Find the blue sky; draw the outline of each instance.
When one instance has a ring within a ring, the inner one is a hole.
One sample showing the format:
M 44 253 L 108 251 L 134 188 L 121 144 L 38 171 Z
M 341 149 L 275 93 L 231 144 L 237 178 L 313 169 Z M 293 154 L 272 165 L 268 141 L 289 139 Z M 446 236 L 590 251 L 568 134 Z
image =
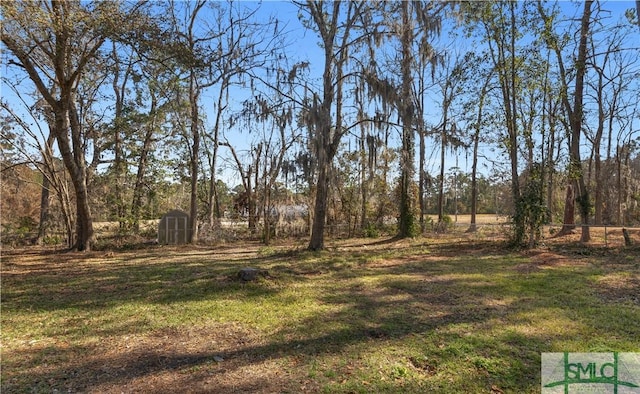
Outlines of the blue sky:
M 292 3 L 287 1 L 263 1 L 259 13 L 260 17 L 266 19 L 272 14 L 285 23 L 288 34 L 287 38 L 291 45 L 288 51 L 290 64 L 299 61 L 309 61 L 311 69 L 310 73 L 311 77 L 319 78 L 323 64 L 321 49 L 318 44 L 319 40 L 314 32 L 305 30 L 298 18 L 298 7 Z M 612 14 L 611 20 L 615 21 L 623 17 L 626 10 L 635 7 L 634 1 L 609 1 L 603 3 L 603 8 L 611 10 Z M 228 130 L 227 135 L 238 150 L 247 149 L 255 136 L 240 130 Z M 210 108 L 215 92 L 204 92 L 202 96 L 202 104 L 209 120 L 208 128 L 210 128 L 214 116 Z M 561 3 L 562 8 L 569 16 L 581 13 L 581 5 L 567 1 Z M 240 183 L 235 171 L 225 170 L 222 176 L 223 180 L 232 187 Z M 470 157 L 461 151 L 458 163 L 464 172 L 470 170 Z M 17 99 L 3 82 L 1 92 L 3 99 L 15 103 Z M 237 106 L 246 97 L 241 90 L 234 89 L 233 98 Z M 6 64 L 6 54 L 3 54 L 3 64 L 0 72 L 4 75 L 9 75 L 11 71 Z M 446 27 L 439 41 L 446 46 L 449 39 Z M 447 159 L 447 167 L 449 168 L 455 165 L 455 158 L 451 155 Z M 430 164 L 432 172 L 440 163 L 436 156 Z M 438 124 L 437 114 L 432 114 L 433 119 L 427 121 L 432 124 Z M 256 6 L 257 2 L 245 2 L 241 4 L 251 7 Z M 32 89 L 30 83 L 25 83 L 25 89 Z M 429 147 L 433 148 L 435 143 L 431 142 Z M 224 147 L 220 153 L 225 154 Z M 640 33 L 637 40 L 640 44 Z M 430 93 L 431 97 L 435 93 Z
M 261 6 L 261 13 L 265 15 L 276 15 L 287 23 L 287 29 L 293 37 L 293 44 L 288 55 L 295 59 L 309 61 L 313 75 L 319 78 L 323 64 L 321 49 L 318 45 L 319 40 L 314 31 L 305 31 L 297 16 L 298 10 L 294 4 L 284 1 L 264 1 Z M 605 22 L 612 23 L 624 18 L 625 11 L 635 7 L 635 1 L 606 1 L 602 3 L 602 8 L 611 12 L 610 17 Z M 582 2 L 561 1 L 560 5 L 567 18 L 574 17 L 578 19 L 582 11 Z M 430 91 L 427 96 L 433 99 L 431 114 L 427 120 L 428 123 L 434 125 L 439 123 L 438 102 L 438 92 Z M 434 152 L 427 153 L 433 157 L 428 164 L 430 173 L 437 172 L 439 166 L 438 147 L 432 140 L 428 145 L 427 149 Z M 471 168 L 471 157 L 469 152 L 459 151 L 457 155 L 457 165 L 462 171 L 469 172 Z M 441 47 L 451 45 L 452 39 L 448 36 L 449 31 L 456 28 L 450 24 L 444 27 L 441 37 L 437 41 Z M 501 160 L 501 152 L 493 153 L 486 148 L 482 154 L 492 157 L 499 162 L 503 161 L 506 166 L 506 160 Z M 447 172 L 456 165 L 456 156 L 449 153 L 446 162 Z M 471 44 L 467 41 L 458 40 L 454 48 L 462 53 L 469 48 L 463 47 Z M 239 144 L 251 137 L 240 133 L 236 140 Z M 490 168 L 484 168 L 483 172 L 487 173 Z M 640 33 L 637 40 L 640 42 Z

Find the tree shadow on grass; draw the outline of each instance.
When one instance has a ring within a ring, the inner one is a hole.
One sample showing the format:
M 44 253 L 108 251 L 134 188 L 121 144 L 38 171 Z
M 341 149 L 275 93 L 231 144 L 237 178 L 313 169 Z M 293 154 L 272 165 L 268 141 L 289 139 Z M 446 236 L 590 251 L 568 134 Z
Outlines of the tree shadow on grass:
M 416 284 L 390 279 L 377 290 L 356 285 L 344 288 L 341 293 L 326 294 L 320 301 L 341 306 L 333 313 L 308 317 L 294 326 L 283 328 L 267 341 L 250 337 L 252 333 L 242 333 L 226 343 L 212 331 L 195 332 L 201 337 L 197 347 L 180 345 L 189 337 L 180 331 L 167 332 L 118 352 L 110 351 L 100 352 L 100 347 L 68 348 L 57 346 L 33 350 L 33 354 L 23 354 L 26 359 L 37 359 L 54 367 L 40 371 L 37 366 L 5 381 L 5 388 L 10 390 L 13 379 L 31 379 L 30 389 L 41 390 L 101 391 L 105 388 L 122 388 L 133 382 L 155 382 L 160 390 L 174 389 L 189 380 L 191 386 L 187 391 L 206 391 L 207 384 L 218 392 L 237 392 L 241 389 L 257 392 L 295 391 L 301 387 L 305 371 L 278 382 L 276 376 L 266 383 L 259 375 L 249 375 L 230 383 L 226 377 L 241 373 L 251 366 L 274 360 L 281 366 L 294 357 L 309 360 L 335 356 L 356 359 L 391 344 L 410 337 L 422 343 L 408 349 L 402 360 L 419 359 L 420 353 L 429 354 L 437 363 L 433 368 L 441 368 L 447 363 L 461 363 L 471 370 L 469 377 L 485 379 L 487 387 L 496 382 L 505 385 L 534 380 L 524 369 L 536 361 L 528 357 L 524 366 L 512 360 L 520 355 L 513 353 L 512 344 L 526 342 L 537 349 L 543 347 L 547 337 L 538 338 L 513 333 L 497 338 L 489 335 L 479 338 L 465 335 L 454 328 L 459 325 L 476 325 L 507 313 L 501 306 L 481 306 L 464 311 L 457 304 L 461 301 L 447 293 L 424 294 Z M 444 287 L 464 287 L 464 283 L 444 281 L 439 284 Z M 205 344 L 213 340 L 221 347 L 217 350 Z M 246 342 L 232 346 L 230 342 L 248 338 Z M 433 346 L 431 339 L 443 343 L 444 347 Z M 339 370 L 334 373 L 342 375 L 346 371 Z M 397 297 L 408 293 L 411 297 Z M 76 360 L 68 364 L 63 360 Z M 309 364 L 303 364 L 302 368 L 309 368 Z M 223 326 L 219 329 L 235 329 Z M 459 387 L 465 387 L 462 380 Z
M 10 374 L 3 379 L 3 392 L 50 392 L 54 391 L 87 392 L 120 392 L 129 388 L 135 392 L 147 390 L 156 385 L 155 389 L 164 392 L 179 389 L 184 392 L 205 392 L 207 382 L 211 392 L 228 393 L 237 392 L 241 389 L 253 392 L 298 392 L 308 376 L 314 360 L 329 360 L 337 356 L 344 360 L 344 365 L 365 357 L 369 349 L 376 349 L 383 342 L 400 339 L 397 332 L 391 337 L 383 336 L 355 327 L 348 327 L 316 337 L 268 343 L 259 345 L 249 344 L 234 350 L 216 351 L 192 351 L 179 347 L 135 349 L 104 355 L 98 347 L 79 349 L 52 347 L 24 355 L 25 358 L 38 358 L 46 364 L 44 368 L 34 367 L 20 375 Z M 510 352 L 507 346 L 499 347 L 494 343 L 514 339 L 497 337 L 490 341 L 474 339 L 455 334 L 440 334 L 437 340 L 452 345 L 439 350 L 439 355 L 432 352 L 428 343 L 415 350 L 410 350 L 396 359 L 408 365 L 409 360 L 419 360 L 421 355 L 428 354 L 433 366 L 410 361 L 415 368 L 421 368 L 429 376 L 441 368 L 448 368 L 447 364 L 459 364 L 460 368 L 471 369 L 469 378 L 486 380 L 485 387 L 490 387 L 491 382 L 506 382 L 502 386 L 520 384 L 521 392 L 527 392 L 535 383 L 535 372 L 525 370 L 537 361 L 527 357 L 523 366 L 513 360 L 521 360 L 523 355 Z M 339 380 L 348 376 L 348 370 L 330 366 L 320 372 L 327 377 L 330 370 Z M 293 359 L 301 360 L 296 370 L 283 374 L 284 368 Z M 388 384 L 379 381 L 368 387 L 375 392 Z M 522 335 L 515 342 L 525 341 L 540 348 L 543 342 L 535 345 L 531 339 Z M 379 372 L 393 378 L 391 368 Z M 259 367 L 266 364 L 273 366 L 268 370 Z M 273 375 L 269 381 L 263 381 L 265 375 Z M 451 380 L 461 378 L 453 373 Z M 397 388 L 408 386 L 406 381 Z M 532 382 L 523 387 L 522 381 Z M 275 375 L 272 369 L 280 369 Z M 65 362 L 71 358 L 76 362 Z M 191 386 L 183 386 L 188 381 Z
M 54 254 L 34 252 L 17 256 L 5 256 L 3 263 L 3 275 L 2 298 L 4 313 L 10 314 L 14 311 L 37 310 L 43 312 L 61 310 L 86 310 L 99 309 L 137 302 L 167 304 L 228 297 L 241 293 L 247 297 L 267 297 L 278 289 L 264 282 L 244 283 L 236 277 L 238 270 L 247 266 L 265 266 L 280 256 L 258 257 L 250 251 L 244 254 L 236 249 L 225 249 L 188 251 L 155 249 L 143 254 L 132 253 L 108 254 Z
M 561 333 L 541 325 L 553 312 L 561 324 L 588 315 L 589 296 L 582 294 L 588 279 L 575 279 L 576 270 L 556 266 L 524 274 L 513 268 L 519 263 L 496 254 L 494 263 L 484 255 L 455 257 L 453 248 L 446 247 L 443 254 L 449 258 L 445 263 L 424 258 L 392 265 L 356 264 L 329 262 L 320 272 L 311 272 L 308 263 L 297 266 L 294 260 L 288 272 L 284 255 L 245 261 L 276 268 L 275 274 L 290 275 L 287 280 L 318 281 L 319 294 L 312 302 L 323 307 L 317 313 L 284 323 L 269 333 L 238 325 L 217 325 L 197 328 L 193 332 L 187 327 L 139 333 L 138 339 L 127 347 L 127 336 L 136 328 L 127 324 L 112 332 L 99 333 L 101 337 L 116 341 L 103 348 L 98 344 L 72 348 L 58 344 L 26 350 L 9 368 L 20 368 L 20 372 L 7 374 L 3 381 L 3 388 L 42 391 L 58 390 L 116 392 L 152 387 L 157 391 L 174 390 L 179 387 L 187 392 L 296 392 L 309 385 L 317 391 L 328 387 L 340 391 L 416 392 L 435 391 L 443 381 L 435 375 L 442 373 L 451 374 L 446 381 L 450 392 L 497 388 L 512 392 L 535 392 L 539 387 L 539 353 L 552 350 L 555 343 L 579 335 L 580 325 L 566 325 Z M 142 291 L 133 295 L 133 299 L 168 305 L 178 299 L 187 300 L 248 295 L 257 300 L 275 296 L 279 290 L 266 283 L 245 286 L 231 281 L 227 286 L 211 286 L 211 279 L 230 271 L 231 265 L 214 268 L 194 260 L 190 265 L 165 263 L 152 267 L 125 266 L 100 273 L 95 279 L 97 289 L 84 295 L 92 303 L 96 303 L 106 284 L 115 285 L 123 281 Z M 377 353 L 385 354 L 389 360 L 375 373 L 378 378 L 367 386 L 353 380 L 347 364 L 355 361 L 367 375 L 366 359 Z M 567 283 L 576 285 L 573 303 L 564 304 L 558 300 L 558 292 L 565 290 Z M 73 294 L 62 294 L 66 300 L 56 307 L 77 308 Z M 318 361 L 325 362 L 319 377 L 311 377 L 309 372 Z M 114 303 L 126 301 L 119 288 Z M 341 378 L 352 383 L 351 389 L 339 385 Z M 49 288 L 41 297 L 59 294 Z M 295 361 L 296 369 L 287 370 L 283 367 Z M 406 376 L 399 376 L 400 367 L 409 369 Z M 90 277 L 80 276 L 80 282 L 91 282 Z M 29 306 L 24 299 L 20 305 L 10 298 L 14 305 Z

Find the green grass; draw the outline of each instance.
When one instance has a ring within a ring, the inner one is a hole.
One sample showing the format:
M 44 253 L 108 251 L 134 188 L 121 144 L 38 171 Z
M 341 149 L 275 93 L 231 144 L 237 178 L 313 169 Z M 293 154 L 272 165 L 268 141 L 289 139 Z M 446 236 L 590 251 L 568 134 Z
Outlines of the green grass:
M 154 248 L 123 253 L 63 254 L 33 253 L 11 254 L 3 256 L 2 296 L 2 392 L 48 392 L 57 391 L 116 392 L 153 387 L 162 392 L 179 387 L 186 391 L 207 391 L 209 382 L 219 391 L 360 393 L 487 392 L 531 393 L 540 392 L 540 352 L 640 351 L 640 303 L 637 296 L 640 271 L 638 250 L 588 250 L 581 247 L 523 252 L 506 250 L 491 241 L 441 240 L 336 242 L 328 251 L 318 253 L 255 245 L 224 249 Z M 270 277 L 246 284 L 235 279 L 236 270 L 246 266 L 268 269 Z

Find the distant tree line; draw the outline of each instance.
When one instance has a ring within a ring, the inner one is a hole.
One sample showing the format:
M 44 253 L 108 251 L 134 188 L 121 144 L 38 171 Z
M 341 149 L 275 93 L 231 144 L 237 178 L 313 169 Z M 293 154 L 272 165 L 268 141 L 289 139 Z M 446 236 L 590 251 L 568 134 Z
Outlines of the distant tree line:
M 322 250 L 326 233 L 336 224 L 346 225 L 350 235 L 371 235 L 390 228 L 398 237 L 414 237 L 449 220 L 450 214 L 471 214 L 470 232 L 476 230 L 476 213 L 497 213 L 512 216 L 514 244 L 536 244 L 543 223 L 563 223 L 562 236 L 580 225 L 583 242 L 589 241 L 589 224 L 640 224 L 640 53 L 637 9 L 631 6 L 622 14 L 611 13 L 607 2 L 463 2 L 413 1 L 407 2 L 295 1 L 288 5 L 298 10 L 297 22 L 266 14 L 257 3 L 193 1 L 2 1 L 3 95 L 1 105 L 2 233 L 34 231 L 39 244 L 51 239 L 51 234 L 65 234 L 58 240 L 77 250 L 90 250 L 95 242 L 94 221 L 114 221 L 122 234 L 140 234 L 142 220 L 156 219 L 169 209 L 182 208 L 192 216 L 191 243 L 219 230 L 224 217 L 246 216 L 250 232 L 270 243 L 285 212 L 300 212 L 308 229 L 310 250 Z M 290 50 L 297 35 L 314 37 L 318 55 L 308 60 Z M 224 184 L 222 174 L 236 173 L 237 185 Z M 451 157 L 464 158 L 465 168 L 450 165 Z

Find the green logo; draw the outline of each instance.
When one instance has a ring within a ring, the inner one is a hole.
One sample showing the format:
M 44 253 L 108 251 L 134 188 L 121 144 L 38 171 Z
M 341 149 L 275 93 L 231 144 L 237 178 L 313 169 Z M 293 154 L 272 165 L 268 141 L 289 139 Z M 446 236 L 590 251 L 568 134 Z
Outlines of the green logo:
M 640 393 L 640 353 L 566 353 L 542 353 L 541 362 L 542 394 L 562 393 L 566 394 L 581 393 L 611 393 L 615 394 Z

